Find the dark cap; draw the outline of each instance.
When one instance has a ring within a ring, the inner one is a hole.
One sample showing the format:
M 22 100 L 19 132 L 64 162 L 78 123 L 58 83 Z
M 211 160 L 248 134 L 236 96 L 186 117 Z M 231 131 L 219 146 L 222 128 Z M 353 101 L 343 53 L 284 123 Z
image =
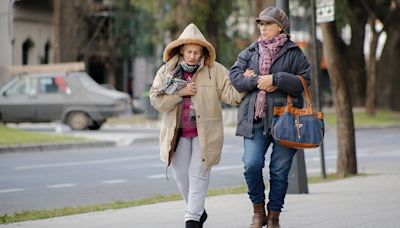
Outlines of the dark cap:
M 256 18 L 256 22 L 258 23 L 261 21 L 273 22 L 277 24 L 284 31 L 288 28 L 289 24 L 289 20 L 288 17 L 284 11 L 280 9 L 273 7 L 268 7 L 261 11 L 258 18 Z

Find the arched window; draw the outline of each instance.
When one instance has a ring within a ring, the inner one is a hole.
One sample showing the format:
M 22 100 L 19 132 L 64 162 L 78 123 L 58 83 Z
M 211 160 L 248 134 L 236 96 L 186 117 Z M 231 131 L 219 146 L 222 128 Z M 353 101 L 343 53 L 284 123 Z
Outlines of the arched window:
M 34 45 L 34 44 L 30 38 L 28 38 L 24 43 L 23 41 L 22 48 L 22 65 L 26 65 L 30 63 L 29 62 L 30 52 Z
M 44 47 L 44 54 L 42 60 L 41 58 L 41 63 L 44 64 L 48 64 L 49 62 L 50 49 L 51 47 L 50 41 L 47 41 Z

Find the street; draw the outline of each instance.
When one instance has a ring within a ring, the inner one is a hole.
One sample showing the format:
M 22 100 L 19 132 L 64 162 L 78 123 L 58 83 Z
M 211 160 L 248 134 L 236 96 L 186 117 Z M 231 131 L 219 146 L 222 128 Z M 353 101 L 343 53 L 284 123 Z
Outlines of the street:
M 9 214 L 23 210 L 49 209 L 98 203 L 114 202 L 120 200 L 133 200 L 161 194 L 168 194 L 179 193 L 173 179 L 171 169 L 166 169 L 165 165 L 159 160 L 158 145 L 154 140 L 150 140 L 111 148 L 105 148 L 74 150 L 38 151 L 0 154 L 0 214 Z M 358 172 L 378 173 L 384 170 L 398 170 L 398 164 L 400 160 L 400 128 L 390 128 L 388 129 L 365 129 L 356 131 L 358 166 Z M 234 136 L 234 129 L 227 129 L 225 135 L 225 142 L 221 164 L 212 168 L 210 189 L 244 185 L 243 171 L 241 159 L 242 151 L 242 138 Z M 89 134 L 94 137 L 113 139 L 116 134 L 119 141 L 125 141 L 130 137 L 142 134 L 158 137 L 158 129 L 105 128 L 97 132 L 78 132 L 79 135 Z M 325 160 L 328 174 L 336 171 L 336 139 L 335 132 L 327 130 L 325 138 Z M 306 164 L 308 176 L 320 174 L 320 166 L 319 149 L 305 151 Z M 48 131 L 39 127 L 38 131 Z M 268 171 L 266 167 L 265 172 L 267 180 Z M 166 172 L 170 180 L 166 180 Z

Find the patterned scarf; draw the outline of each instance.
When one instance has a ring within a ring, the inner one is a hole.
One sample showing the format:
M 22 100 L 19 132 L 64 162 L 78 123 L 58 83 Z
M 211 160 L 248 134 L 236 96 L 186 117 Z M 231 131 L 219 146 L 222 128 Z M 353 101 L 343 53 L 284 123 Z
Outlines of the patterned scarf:
M 166 94 L 172 94 L 176 93 L 181 89 L 185 87 L 190 80 L 184 80 L 183 77 L 183 71 L 191 73 L 194 73 L 204 61 L 204 58 L 201 59 L 197 65 L 189 65 L 184 61 L 182 57 L 181 57 L 175 69 L 174 69 L 167 75 L 166 79 L 160 89 L 156 92 L 156 96 L 160 96 Z
M 187 72 L 192 73 L 196 71 L 199 66 L 199 63 L 195 65 L 188 65 L 182 58 L 179 63 L 182 67 L 183 70 Z
M 285 43 L 289 39 L 286 33 L 282 33 L 272 38 L 267 40 L 263 40 L 261 36 L 258 40 L 260 58 L 259 56 L 259 63 L 260 75 L 264 75 L 268 74 L 271 67 L 281 48 Z M 255 112 L 254 119 L 260 119 L 265 117 L 266 94 L 266 91 L 262 90 L 258 92 L 255 105 Z

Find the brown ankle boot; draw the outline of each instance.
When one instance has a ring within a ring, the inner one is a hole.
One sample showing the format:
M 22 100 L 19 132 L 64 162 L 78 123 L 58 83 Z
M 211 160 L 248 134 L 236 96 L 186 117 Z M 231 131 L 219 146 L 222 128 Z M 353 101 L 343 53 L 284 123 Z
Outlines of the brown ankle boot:
M 278 211 L 272 211 L 268 210 L 267 221 L 267 228 L 280 228 L 279 219 L 280 212 Z
M 267 222 L 267 219 L 265 209 L 265 203 L 261 203 L 257 204 L 253 204 L 254 214 L 252 218 L 252 222 L 250 226 L 250 228 L 262 228 L 262 226 L 265 226 Z

